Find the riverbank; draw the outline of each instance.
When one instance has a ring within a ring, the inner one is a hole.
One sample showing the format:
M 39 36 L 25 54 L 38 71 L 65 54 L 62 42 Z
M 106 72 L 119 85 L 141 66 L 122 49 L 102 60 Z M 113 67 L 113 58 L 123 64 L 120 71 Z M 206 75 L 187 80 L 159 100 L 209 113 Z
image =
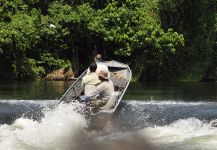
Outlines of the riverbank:
M 43 80 L 50 81 L 65 81 L 72 80 L 72 81 L 76 79 L 74 76 L 74 75 L 73 71 L 71 67 L 64 67 L 66 68 L 61 68 L 57 70 L 56 70 L 49 74 L 44 78 L 43 79 Z

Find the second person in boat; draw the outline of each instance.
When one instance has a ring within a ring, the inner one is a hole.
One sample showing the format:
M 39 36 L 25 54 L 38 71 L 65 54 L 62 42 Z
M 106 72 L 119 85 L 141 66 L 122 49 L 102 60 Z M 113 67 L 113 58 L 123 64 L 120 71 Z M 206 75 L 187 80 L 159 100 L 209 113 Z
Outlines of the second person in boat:
M 101 70 L 98 74 L 99 78 L 101 82 L 101 83 L 96 86 L 97 87 L 93 89 L 95 90 L 91 90 L 91 92 L 89 93 L 92 100 L 91 101 L 92 106 L 96 108 L 98 108 L 106 104 L 111 97 L 114 92 L 114 87 L 113 82 L 109 79 L 108 74 L 109 73 L 103 70 Z

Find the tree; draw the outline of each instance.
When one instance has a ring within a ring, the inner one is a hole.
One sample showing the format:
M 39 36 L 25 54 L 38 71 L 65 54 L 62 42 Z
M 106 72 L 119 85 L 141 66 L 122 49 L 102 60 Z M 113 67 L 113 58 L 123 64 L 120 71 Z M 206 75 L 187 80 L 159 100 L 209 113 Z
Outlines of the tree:
M 182 76 L 191 80 L 200 80 L 201 75 L 205 73 L 213 65 L 213 59 L 214 53 L 213 49 L 214 43 L 214 27 L 215 21 L 214 16 L 216 12 L 216 0 L 201 0 L 197 1 L 181 0 L 182 1 L 174 0 L 166 0 L 164 1 L 160 1 L 160 8 L 162 25 L 164 29 L 172 28 L 176 31 L 183 34 L 185 38 L 185 47 L 178 49 L 177 54 L 177 62 L 181 68 L 180 68 Z
M 158 1 L 133 1 L 129 0 L 124 2 L 114 1 L 110 3 L 103 9 L 97 11 L 97 14 L 89 24 L 89 28 L 94 31 L 101 35 L 104 40 L 104 45 L 109 45 L 108 47 L 104 47 L 107 51 L 107 53 L 113 53 L 116 55 L 123 57 L 129 57 L 133 56 L 130 62 L 131 62 L 134 69 L 134 76 L 136 80 L 141 77 L 142 73 L 148 72 L 144 78 L 150 79 L 151 75 L 146 76 L 152 71 L 153 66 L 159 69 L 158 70 L 155 76 L 159 77 L 161 73 L 166 73 L 166 71 L 162 70 L 162 66 L 166 67 L 168 65 L 165 59 L 174 54 L 178 46 L 182 45 L 184 40 L 183 36 L 175 32 L 171 29 L 164 31 L 160 26 L 159 18 L 158 13 Z

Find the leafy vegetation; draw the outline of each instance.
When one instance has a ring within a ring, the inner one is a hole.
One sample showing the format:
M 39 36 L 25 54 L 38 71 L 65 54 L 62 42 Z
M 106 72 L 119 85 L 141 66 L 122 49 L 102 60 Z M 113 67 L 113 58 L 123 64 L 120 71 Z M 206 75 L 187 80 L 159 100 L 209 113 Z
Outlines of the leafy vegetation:
M 216 37 L 217 25 L 216 0 L 200 0 L 196 1 L 188 0 L 106 0 L 84 0 L 78 1 L 74 0 L 70 1 L 64 0 L 46 0 L 48 1 L 36 0 L 27 1 L 21 0 L 13 0 L 9 1 L 3 0 L 0 3 L 0 79 L 30 80 L 40 78 L 53 71 L 62 67 L 72 66 L 75 74 L 78 74 L 86 68 L 91 61 L 96 52 L 102 53 L 107 60 L 116 59 L 129 64 L 133 70 L 134 80 L 141 80 L 154 81 L 180 79 L 200 80 L 203 74 L 215 76 L 217 63 L 216 58 Z

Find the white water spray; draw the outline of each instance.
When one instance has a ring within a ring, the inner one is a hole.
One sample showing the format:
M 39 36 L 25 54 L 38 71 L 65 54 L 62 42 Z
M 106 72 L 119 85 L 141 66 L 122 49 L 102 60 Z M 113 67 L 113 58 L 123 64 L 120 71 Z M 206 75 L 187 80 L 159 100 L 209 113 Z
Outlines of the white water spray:
M 213 149 L 217 147 L 217 127 L 213 127 L 213 121 L 209 122 L 198 120 L 200 119 L 193 118 L 190 118 L 186 119 L 181 119 L 169 125 L 164 126 L 148 127 L 138 132 L 145 136 L 152 143 L 160 147 L 159 148 L 159 149 L 166 150 L 179 150 L 183 149 L 192 150 L 196 150 L 200 149 L 207 150 L 215 150 Z
M 59 149 L 69 150 L 76 146 L 77 143 L 81 144 L 83 138 L 87 137 L 85 128 L 87 127 L 87 122 L 84 117 L 80 114 L 75 111 L 78 109 L 78 105 L 67 104 L 61 104 L 53 110 L 46 112 L 44 117 L 42 118 L 40 122 L 25 118 L 20 118 L 15 121 L 12 125 L 0 125 L 0 150 L 40 150 L 61 150 Z

